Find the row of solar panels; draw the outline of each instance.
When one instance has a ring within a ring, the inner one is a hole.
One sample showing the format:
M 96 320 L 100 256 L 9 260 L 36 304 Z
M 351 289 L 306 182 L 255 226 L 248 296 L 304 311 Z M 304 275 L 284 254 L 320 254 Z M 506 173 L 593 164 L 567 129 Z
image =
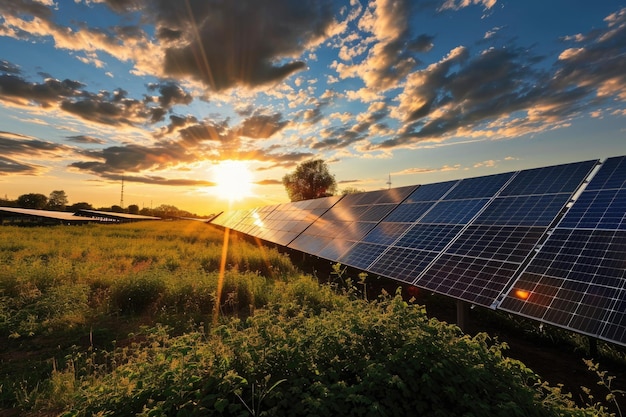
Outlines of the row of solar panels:
M 303 252 L 479 305 L 511 312 L 626 346 L 626 156 L 610 158 L 602 162 L 595 160 L 452 181 L 316 199 L 225 213 L 214 219 L 212 223 Z

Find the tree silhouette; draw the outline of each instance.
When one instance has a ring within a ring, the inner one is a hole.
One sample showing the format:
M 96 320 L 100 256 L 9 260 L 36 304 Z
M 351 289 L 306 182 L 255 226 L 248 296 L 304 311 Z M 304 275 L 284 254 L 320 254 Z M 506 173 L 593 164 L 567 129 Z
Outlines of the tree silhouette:
M 283 177 L 282 182 L 291 201 L 297 201 L 329 196 L 334 195 L 337 188 L 335 177 L 329 171 L 325 162 L 319 158 L 315 160 L 307 161 L 297 166 L 293 173 L 287 174 Z
M 45 195 L 37 193 L 28 193 L 30 194 L 25 194 L 18 197 L 17 202 L 18 207 L 24 208 L 35 209 L 45 209 L 48 199 Z
M 48 200 L 47 207 L 51 210 L 57 210 L 64 211 L 68 203 L 68 198 L 64 190 L 55 190 L 50 193 Z

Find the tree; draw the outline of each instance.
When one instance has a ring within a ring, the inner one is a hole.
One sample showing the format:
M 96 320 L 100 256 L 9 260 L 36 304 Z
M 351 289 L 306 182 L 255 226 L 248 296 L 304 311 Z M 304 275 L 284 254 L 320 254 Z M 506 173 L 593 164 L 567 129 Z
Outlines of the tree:
M 75 203 L 70 206 L 66 207 L 68 211 L 75 212 L 81 210 L 93 210 L 93 209 L 92 205 L 86 202 L 78 202 L 80 203 Z
M 132 204 L 128 206 L 127 210 L 129 214 L 139 214 L 139 206 L 135 204 Z
M 297 166 L 293 173 L 287 174 L 283 177 L 282 181 L 289 197 L 292 202 L 335 195 L 337 187 L 335 177 L 329 171 L 325 162 L 319 158 L 315 160 L 307 161 Z
M 18 207 L 24 208 L 37 209 L 45 209 L 48 199 L 45 195 L 37 193 L 28 193 L 30 194 L 25 194 L 18 197 L 17 202 Z
M 49 196 L 48 201 L 47 207 L 52 210 L 58 210 L 63 211 L 66 207 L 68 202 L 68 198 L 64 190 L 56 190 L 51 192 Z

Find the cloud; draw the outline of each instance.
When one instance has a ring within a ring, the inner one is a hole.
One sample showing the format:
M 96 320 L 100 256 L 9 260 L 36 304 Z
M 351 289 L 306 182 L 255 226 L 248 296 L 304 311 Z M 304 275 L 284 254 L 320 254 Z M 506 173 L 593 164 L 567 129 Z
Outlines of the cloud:
M 374 90 L 379 93 L 395 87 L 416 65 L 418 61 L 410 53 L 419 50 L 423 51 L 432 47 L 432 38 L 424 34 L 412 40 L 408 25 L 409 3 L 405 0 L 401 1 L 385 0 L 373 0 L 360 18 L 358 26 L 361 31 L 371 35 L 363 41 L 362 37 L 355 37 L 353 42 L 345 41 L 341 48 L 339 57 L 348 63 L 335 62 L 332 67 L 337 70 L 340 78 L 346 78 L 357 77 L 363 80 L 366 90 Z M 363 54 L 367 45 L 367 56 L 361 61 L 357 63 L 350 63 L 354 56 Z M 362 91 L 361 97 L 373 97 L 371 92 Z
M 33 175 L 39 173 L 42 169 L 42 167 L 24 161 L 31 161 L 36 158 L 57 158 L 67 153 L 72 153 L 74 149 L 67 146 L 41 140 L 16 133 L 0 131 L 0 175 L 17 174 L 24 174 Z
M 216 183 L 210 181 L 181 178 L 168 178 L 160 176 L 152 176 L 124 175 L 104 173 L 100 177 L 112 181 L 120 181 L 122 180 L 126 182 L 141 183 L 153 185 L 173 186 L 194 187 L 205 187 L 216 186 Z
M 241 136 L 258 139 L 264 139 L 269 138 L 284 128 L 288 123 L 287 121 L 281 120 L 282 116 L 279 112 L 272 115 L 258 115 L 249 117 L 243 121 L 237 131 L 237 133 Z
M 332 2 L 307 0 L 296 2 L 288 0 L 242 0 L 235 2 L 210 1 L 198 2 L 186 2 L 187 9 L 181 3 L 160 1 L 151 3 L 157 7 L 154 12 L 159 34 L 164 45 L 164 57 L 163 74 L 173 77 L 190 77 L 202 82 L 214 91 L 220 91 L 237 86 L 253 88 L 265 84 L 278 82 L 292 74 L 306 68 L 305 62 L 294 58 L 309 48 L 318 44 L 326 38 L 334 25 Z
M 267 179 L 263 180 L 255 182 L 255 184 L 260 185 L 282 185 L 282 181 L 274 179 Z
M 546 59 L 532 54 L 531 49 L 511 46 L 500 48 L 489 48 L 472 57 L 467 47 L 457 47 L 441 60 L 409 75 L 403 90 L 398 97 L 398 104 L 392 111 L 391 115 L 404 123 L 397 136 L 374 145 L 371 149 L 382 148 L 409 147 L 423 141 L 442 141 L 455 136 L 478 136 L 495 138 L 512 137 L 567 126 L 572 119 L 612 100 L 626 100 L 626 74 L 622 70 L 626 65 L 626 57 L 623 53 L 623 46 L 626 41 L 626 12 L 623 10 L 608 17 L 606 30 L 595 30 L 587 34 L 568 38 L 568 42 L 575 42 L 575 47 L 565 49 L 550 70 L 540 69 L 535 65 Z
M 3 66 L 14 71 L 0 75 L 0 101 L 22 107 L 37 105 L 45 109 L 57 108 L 63 111 L 85 120 L 105 125 L 118 126 L 126 125 L 131 126 L 151 124 L 161 121 L 175 104 L 188 105 L 193 101 L 193 97 L 175 82 L 155 83 L 147 86 L 149 92 L 158 91 L 159 95 L 147 95 L 142 99 L 129 98 L 127 92 L 122 89 L 117 89 L 111 92 L 104 90 L 94 93 L 87 91 L 84 84 L 75 80 L 66 79 L 61 81 L 43 73 L 39 74 L 45 77 L 42 82 L 32 82 L 21 76 L 13 64 L 4 61 Z
M 0 176 L 5 175 L 19 174 L 26 175 L 34 175 L 39 172 L 41 167 L 35 165 L 23 163 L 17 161 L 13 159 L 8 158 L 4 156 L 0 156 Z
M 79 153 L 84 156 L 95 161 L 82 161 L 71 163 L 70 167 L 100 175 L 105 175 L 113 173 L 135 173 L 147 170 L 156 170 L 168 168 L 180 163 L 196 161 L 197 155 L 188 151 L 178 143 L 161 143 L 151 147 L 133 144 L 122 146 L 113 146 L 99 150 L 84 150 Z
M 498 1 L 496 0 L 446 0 L 439 10 L 459 10 L 472 5 L 482 5 L 485 10 L 492 9 Z
M 106 143 L 106 141 L 102 139 L 87 135 L 77 135 L 73 136 L 69 136 L 67 139 L 68 141 L 80 144 L 102 144 Z
M 442 172 L 455 171 L 461 169 L 461 164 L 456 164 L 451 166 L 449 165 L 445 165 L 440 167 L 434 168 L 410 168 L 395 172 L 390 175 L 394 176 L 399 176 L 421 174 L 428 174 Z

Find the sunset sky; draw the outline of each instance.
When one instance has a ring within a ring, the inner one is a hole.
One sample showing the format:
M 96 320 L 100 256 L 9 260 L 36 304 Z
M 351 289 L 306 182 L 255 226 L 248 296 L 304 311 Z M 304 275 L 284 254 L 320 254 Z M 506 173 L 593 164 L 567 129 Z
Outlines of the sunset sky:
M 14 199 L 25 193 L 49 194 L 64 189 L 71 203 L 88 202 L 97 207 L 120 204 L 122 177 L 124 181 L 124 203 L 148 207 L 167 204 L 199 214 L 289 201 L 280 179 L 298 164 L 316 157 L 326 160 L 340 188 L 354 187 L 368 191 L 394 186 L 427 183 L 626 154 L 626 4 L 614 1 L 390 0 L 359 1 L 267 0 L 13 0 L 0 2 L 0 198 Z

